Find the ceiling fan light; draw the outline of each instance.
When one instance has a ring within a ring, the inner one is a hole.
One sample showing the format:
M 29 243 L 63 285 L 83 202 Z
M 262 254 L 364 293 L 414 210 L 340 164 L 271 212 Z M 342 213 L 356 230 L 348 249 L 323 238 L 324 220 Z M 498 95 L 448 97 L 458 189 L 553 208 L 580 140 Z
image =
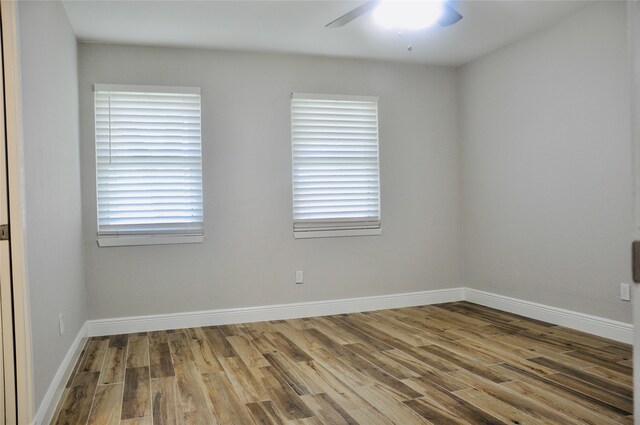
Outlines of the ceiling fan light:
M 444 13 L 443 0 L 381 0 L 379 5 L 374 9 L 373 14 L 374 20 L 383 27 L 396 30 L 417 30 L 426 28 L 437 22 Z

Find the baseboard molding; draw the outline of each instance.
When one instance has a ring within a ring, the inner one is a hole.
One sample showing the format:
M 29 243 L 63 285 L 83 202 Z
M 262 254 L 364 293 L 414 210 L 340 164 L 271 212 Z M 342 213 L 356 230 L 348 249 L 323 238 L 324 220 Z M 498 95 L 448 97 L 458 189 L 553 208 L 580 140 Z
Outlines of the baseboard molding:
M 633 343 L 633 325 L 596 316 L 465 287 L 456 288 L 355 298 L 263 306 L 235 308 L 156 315 L 91 320 L 87 322 L 88 336 L 96 336 L 227 324 L 256 322 L 349 313 L 443 303 L 463 300 L 601 336 L 626 343 Z
M 88 335 L 88 329 L 87 322 L 85 322 L 78 333 L 58 369 L 40 405 L 35 414 L 33 424 L 36 425 L 46 425 L 50 423 L 56 407 L 59 402 L 65 386 L 81 353 L 81 349 L 83 345 L 83 341 Z
M 633 324 L 621 322 L 596 316 L 560 308 L 532 302 L 474 289 L 464 287 L 464 299 L 467 301 L 550 323 L 567 327 L 629 344 L 633 344 Z
M 156 315 L 92 320 L 88 321 L 88 336 L 97 336 L 149 331 L 252 322 L 298 318 L 379 310 L 459 301 L 464 299 L 464 288 L 454 288 L 437 290 L 333 300 L 225 309 Z

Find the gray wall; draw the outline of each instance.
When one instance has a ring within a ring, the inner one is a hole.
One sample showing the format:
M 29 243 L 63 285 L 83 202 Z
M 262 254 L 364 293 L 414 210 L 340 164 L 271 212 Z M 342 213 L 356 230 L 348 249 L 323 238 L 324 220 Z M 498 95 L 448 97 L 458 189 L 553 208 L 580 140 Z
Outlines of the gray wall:
M 515 297 L 614 319 L 631 322 L 631 304 L 619 301 L 619 283 L 630 282 L 630 241 L 633 228 L 632 207 L 632 157 L 630 147 L 630 83 L 627 52 L 625 2 L 612 2 L 591 6 L 553 27 L 486 56 L 463 67 L 460 73 L 460 83 L 464 216 L 463 226 L 464 252 L 463 280 L 467 286 Z
M 22 88 L 24 163 L 26 222 L 27 268 L 30 296 L 35 385 L 35 405 L 39 406 L 54 375 L 87 317 L 83 245 L 81 231 L 82 214 L 81 207 L 78 123 L 77 57 L 76 42 L 62 5 L 58 2 L 19 2 L 19 34 Z M 63 335 L 58 334 L 58 313 L 64 313 L 66 329 Z
M 80 44 L 79 56 L 81 143 L 83 203 L 89 312 L 92 319 L 355 297 L 455 287 L 461 282 L 459 149 L 456 116 L 455 70 L 451 68 L 286 55 L 242 53 L 201 50 Z M 205 202 L 205 243 L 190 245 L 99 248 L 96 243 L 95 171 L 92 83 L 106 83 L 193 86 L 202 87 L 204 196 Z M 376 95 L 380 97 L 380 143 L 383 232 L 382 236 L 295 240 L 292 235 L 290 125 L 289 96 L 292 91 L 345 94 Z M 305 285 L 294 285 L 294 270 L 304 269 Z

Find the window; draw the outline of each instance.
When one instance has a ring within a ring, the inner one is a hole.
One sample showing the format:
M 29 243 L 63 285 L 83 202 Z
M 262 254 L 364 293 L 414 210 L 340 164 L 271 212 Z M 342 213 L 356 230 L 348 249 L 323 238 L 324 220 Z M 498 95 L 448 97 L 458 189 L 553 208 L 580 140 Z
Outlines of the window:
M 97 85 L 95 87 L 95 115 L 98 241 L 100 246 L 201 242 L 203 238 L 203 214 L 200 89 L 141 86 Z
M 376 97 L 336 96 L 293 93 L 291 101 L 292 162 L 293 190 L 293 229 L 296 238 L 381 234 L 378 139 L 378 102 Z

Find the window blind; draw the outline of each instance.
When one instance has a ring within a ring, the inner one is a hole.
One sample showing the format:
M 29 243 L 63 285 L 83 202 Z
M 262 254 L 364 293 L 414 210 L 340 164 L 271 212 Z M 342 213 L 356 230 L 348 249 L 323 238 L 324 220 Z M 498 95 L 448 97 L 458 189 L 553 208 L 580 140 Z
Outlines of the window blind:
M 293 203 L 293 222 L 294 232 L 347 230 L 380 228 L 380 200 L 378 134 L 378 103 L 376 97 L 335 96 L 294 93 L 291 100 Z
M 95 112 L 98 236 L 141 235 L 203 235 L 203 216 L 200 89 L 178 88 L 95 85 Z

